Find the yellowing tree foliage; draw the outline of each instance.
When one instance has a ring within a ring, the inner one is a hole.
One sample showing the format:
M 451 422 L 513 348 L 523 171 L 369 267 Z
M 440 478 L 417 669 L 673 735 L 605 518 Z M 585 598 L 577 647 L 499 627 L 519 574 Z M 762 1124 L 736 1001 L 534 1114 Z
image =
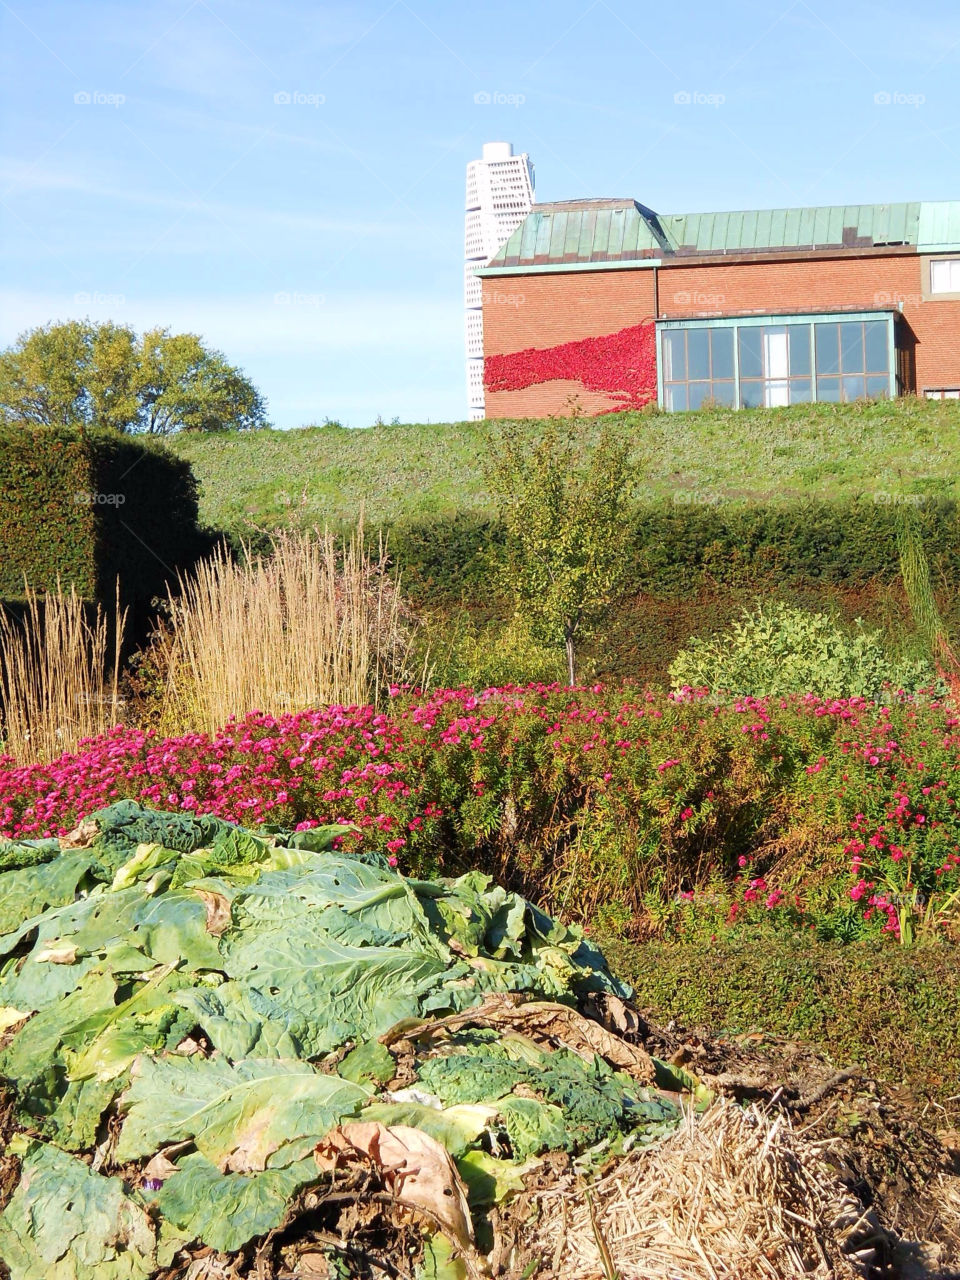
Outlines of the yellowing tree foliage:
M 258 391 L 246 376 L 194 334 L 171 334 L 167 329 L 152 329 L 139 338 L 131 328 L 110 322 L 71 321 L 39 327 L 20 336 L 15 345 L 0 354 L 0 420 L 54 426 L 109 428 L 163 435 L 180 430 L 214 431 L 264 426 L 266 409 Z
M 519 613 L 538 641 L 564 646 L 570 685 L 576 682 L 576 646 L 594 628 L 616 598 L 624 570 L 628 535 L 627 515 L 633 474 L 627 458 L 627 447 L 605 430 L 585 464 L 573 430 L 552 422 L 534 445 L 515 428 L 506 429 L 496 446 L 487 474 L 507 531 L 508 562 L 506 577 Z

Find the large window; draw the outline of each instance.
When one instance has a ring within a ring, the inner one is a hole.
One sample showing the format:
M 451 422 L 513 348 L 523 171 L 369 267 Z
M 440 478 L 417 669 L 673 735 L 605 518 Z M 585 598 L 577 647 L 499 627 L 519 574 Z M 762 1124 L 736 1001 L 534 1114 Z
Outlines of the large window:
M 811 330 L 810 324 L 791 324 L 780 326 L 747 326 L 739 329 L 739 340 L 741 407 L 769 407 L 808 402 L 813 399 L 812 380 Z
M 663 360 L 666 406 L 670 410 L 699 409 L 708 401 L 734 407 L 736 395 L 734 350 L 734 330 L 727 328 L 688 327 L 666 331 L 663 336 Z
M 820 401 L 845 402 L 866 398 L 886 398 L 890 391 L 888 321 L 820 323 L 815 325 L 816 349 L 817 397 Z
M 775 407 L 814 401 L 846 402 L 866 398 L 886 398 L 893 390 L 894 317 L 890 313 L 862 313 L 854 318 L 825 316 L 660 322 L 660 369 L 663 406 L 669 410 L 697 409 L 709 402 L 735 407 Z

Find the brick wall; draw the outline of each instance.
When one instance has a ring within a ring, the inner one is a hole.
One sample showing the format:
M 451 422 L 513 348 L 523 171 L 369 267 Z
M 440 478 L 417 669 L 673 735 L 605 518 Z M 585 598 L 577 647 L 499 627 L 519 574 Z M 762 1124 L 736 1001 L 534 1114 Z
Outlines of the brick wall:
M 913 253 L 763 262 L 672 264 L 659 269 L 659 315 L 671 318 L 767 312 L 883 308 L 903 299 L 903 314 L 915 337 L 917 388 L 960 387 L 960 301 L 922 301 L 922 259 Z M 494 277 L 484 281 L 484 346 L 486 355 L 553 346 L 573 340 L 612 333 L 651 317 L 655 311 L 654 274 L 651 268 Z M 556 381 L 518 390 L 487 394 L 487 416 L 535 416 L 568 412 L 571 398 L 577 399 L 587 414 L 618 407 L 612 399 L 568 381 Z
M 484 279 L 484 355 L 513 353 L 533 347 L 542 349 L 585 338 L 601 337 L 654 318 L 653 271 L 632 269 L 624 271 L 577 272 Z M 553 413 L 568 414 L 571 398 L 578 400 L 583 412 L 590 415 L 621 407 L 619 402 L 605 394 L 585 390 L 578 382 L 555 380 L 521 390 L 486 393 L 487 417 L 542 417 Z

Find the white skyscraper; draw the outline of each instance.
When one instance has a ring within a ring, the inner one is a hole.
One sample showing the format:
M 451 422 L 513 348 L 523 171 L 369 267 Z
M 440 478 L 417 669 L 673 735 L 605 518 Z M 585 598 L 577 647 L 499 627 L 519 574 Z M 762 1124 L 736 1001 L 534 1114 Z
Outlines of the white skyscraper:
M 492 142 L 483 144 L 482 159 L 468 163 L 466 178 L 465 255 L 465 309 L 467 389 L 470 421 L 484 418 L 482 299 L 483 281 L 473 274 L 476 269 L 487 264 L 532 209 L 534 198 L 534 168 L 527 153 L 515 156 L 510 142 Z

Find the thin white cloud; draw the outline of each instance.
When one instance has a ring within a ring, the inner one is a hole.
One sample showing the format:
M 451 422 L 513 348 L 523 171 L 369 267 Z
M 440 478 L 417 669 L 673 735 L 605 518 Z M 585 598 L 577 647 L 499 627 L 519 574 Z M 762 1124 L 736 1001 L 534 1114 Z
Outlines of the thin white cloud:
M 176 195 L 98 181 L 78 172 L 47 165 L 33 165 L 8 157 L 0 157 L 0 187 L 10 193 L 5 200 L 15 205 L 17 197 L 31 192 L 70 191 L 102 201 L 117 201 L 136 206 L 180 213 L 207 215 L 239 227 L 252 228 L 259 227 L 316 234 L 341 233 L 368 236 L 380 236 L 406 240 L 410 233 L 409 227 L 403 228 L 395 218 L 380 222 L 359 221 L 347 217 L 333 218 L 312 214 Z
M 461 342 L 457 304 L 426 296 L 396 296 L 359 292 L 341 296 L 312 293 L 291 288 L 269 293 L 211 300 L 183 297 L 161 298 L 99 293 L 93 289 L 64 294 L 0 290 L 0 345 L 8 345 L 24 330 L 53 321 L 88 317 L 132 325 L 138 332 L 157 325 L 199 334 L 238 363 L 252 355 L 306 357 L 361 349 L 388 352 L 436 350 Z

